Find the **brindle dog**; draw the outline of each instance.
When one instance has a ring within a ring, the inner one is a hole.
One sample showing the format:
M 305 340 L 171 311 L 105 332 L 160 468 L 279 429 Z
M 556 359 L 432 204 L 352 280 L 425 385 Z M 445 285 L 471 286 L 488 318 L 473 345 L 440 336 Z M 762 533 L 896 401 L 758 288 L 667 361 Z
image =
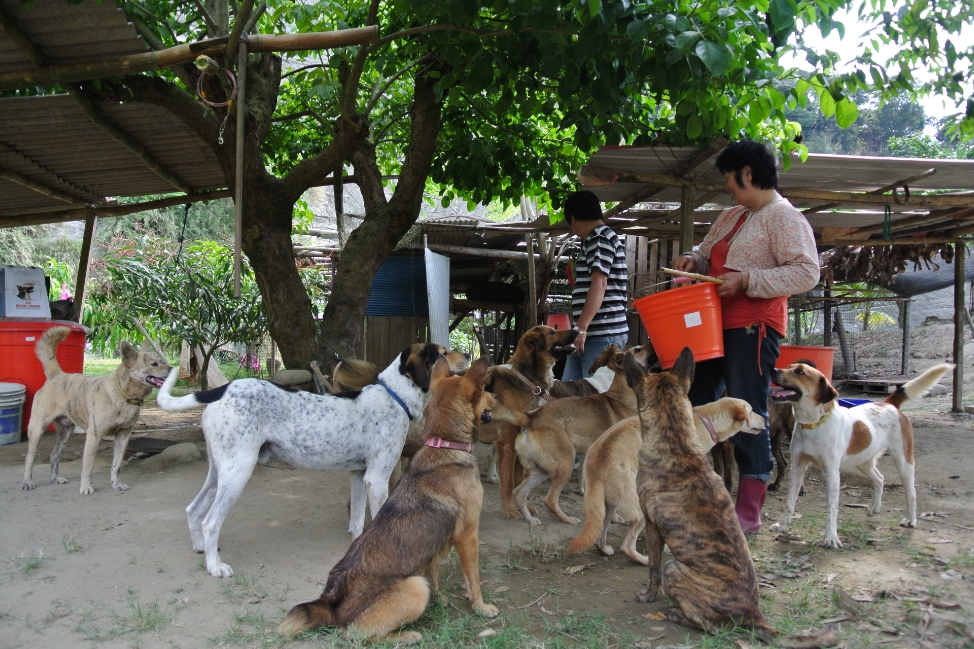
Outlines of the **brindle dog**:
M 746 540 L 738 522 L 730 495 L 701 455 L 694 441 L 693 411 L 687 397 L 695 366 L 692 350 L 685 348 L 669 373 L 649 374 L 630 352 L 623 361 L 627 379 L 636 394 L 643 442 L 639 454 L 638 491 L 640 504 L 647 520 L 646 537 L 649 562 L 648 587 L 638 595 L 637 602 L 656 601 L 661 582 L 665 593 L 679 608 L 666 610 L 666 618 L 673 622 L 709 632 L 739 624 L 754 631 L 762 639 L 770 641 L 776 634 L 759 609 L 757 578 Z M 664 543 L 675 557 L 661 567 Z

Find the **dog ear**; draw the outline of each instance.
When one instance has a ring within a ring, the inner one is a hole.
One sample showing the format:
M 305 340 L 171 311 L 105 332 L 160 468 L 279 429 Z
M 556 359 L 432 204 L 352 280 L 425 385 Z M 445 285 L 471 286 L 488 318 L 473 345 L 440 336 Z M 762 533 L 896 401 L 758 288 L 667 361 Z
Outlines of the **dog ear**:
M 694 378 L 695 368 L 695 362 L 692 350 L 688 347 L 684 347 L 670 372 L 688 381 L 688 383 L 692 383 Z
M 799 363 L 807 365 L 813 368 L 817 369 L 817 366 L 815 362 L 809 359 L 803 358 L 794 361 L 792 364 L 797 364 Z
M 450 376 L 450 369 L 447 360 L 441 356 L 435 363 L 432 370 L 429 381 L 429 388 L 434 389 L 444 379 Z
M 634 390 L 636 385 L 641 383 L 646 372 L 640 363 L 636 360 L 632 351 L 628 351 L 624 356 L 623 363 L 623 368 L 626 376 L 627 384 Z
M 489 362 L 486 357 L 482 357 L 476 361 L 467 369 L 463 379 L 463 386 L 469 399 L 476 409 L 481 400 L 484 389 L 484 380 L 487 373 Z
M 838 397 L 839 393 L 829 382 L 823 374 L 819 381 L 819 392 L 818 399 L 821 404 L 829 403 Z
M 541 351 L 546 350 L 548 346 L 543 332 L 540 328 L 536 328 L 529 331 L 527 335 L 530 335 L 529 341 L 531 345 L 533 345 L 535 349 Z
M 119 348 L 119 352 L 123 362 L 126 366 L 130 366 L 137 360 L 139 352 L 136 348 L 124 339 L 120 344 Z
M 609 344 L 600 354 L 590 367 L 588 371 L 589 374 L 593 374 L 596 370 L 609 365 L 612 362 L 614 355 L 618 353 L 618 349 L 615 344 Z M 619 366 L 621 370 L 621 364 Z

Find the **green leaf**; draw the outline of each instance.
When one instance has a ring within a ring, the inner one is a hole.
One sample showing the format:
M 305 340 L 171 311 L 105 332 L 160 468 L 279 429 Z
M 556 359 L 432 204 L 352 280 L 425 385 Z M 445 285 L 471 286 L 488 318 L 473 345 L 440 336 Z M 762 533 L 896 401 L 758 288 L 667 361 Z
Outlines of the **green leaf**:
M 726 46 L 714 43 L 704 40 L 700 40 L 694 49 L 695 53 L 714 76 L 721 76 L 726 70 L 731 60 L 730 54 Z
M 685 52 L 689 51 L 692 46 L 698 41 L 700 40 L 701 36 L 700 32 L 696 31 L 686 31 L 677 35 L 675 39 L 675 44 L 678 49 Z
M 699 115 L 693 113 L 689 118 L 687 124 L 687 137 L 692 140 L 700 136 L 703 129 L 703 123 Z
M 847 128 L 853 124 L 857 120 L 859 113 L 857 105 L 847 97 L 839 101 L 835 106 L 836 124 L 842 128 Z
M 770 0 L 768 7 L 768 14 L 774 27 L 774 33 L 779 33 L 790 28 L 794 23 L 797 10 L 797 6 L 794 0 Z
M 824 89 L 819 96 L 819 103 L 822 114 L 826 117 L 830 117 L 835 113 L 836 107 L 836 103 L 828 89 Z
M 643 41 L 647 39 L 652 30 L 652 22 L 641 20 L 633 20 L 627 27 L 626 32 L 629 39 L 635 41 Z
M 601 6 L 601 0 L 588 0 L 587 4 L 591 18 L 598 16 Z

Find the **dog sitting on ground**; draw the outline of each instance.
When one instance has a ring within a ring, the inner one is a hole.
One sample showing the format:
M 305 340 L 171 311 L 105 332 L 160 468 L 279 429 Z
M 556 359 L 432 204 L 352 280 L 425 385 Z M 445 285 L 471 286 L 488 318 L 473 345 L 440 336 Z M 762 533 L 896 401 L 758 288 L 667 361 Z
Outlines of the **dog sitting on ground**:
M 57 484 L 67 483 L 59 474 L 59 458 L 74 428 L 84 429 L 86 436 L 80 481 L 80 494 L 93 494 L 92 477 L 98 445 L 105 435 L 114 435 L 114 448 L 110 474 L 112 488 L 121 492 L 130 488 L 119 480 L 119 472 L 129 438 L 140 413 L 141 406 L 154 387 L 161 387 L 171 366 L 156 354 L 139 351 L 125 340 L 119 347 L 121 363 L 111 374 L 96 376 L 63 372 L 56 358 L 56 348 L 72 331 L 67 327 L 58 326 L 47 329 L 37 343 L 36 353 L 43 367 L 47 382 L 35 393 L 28 429 L 28 447 L 21 489 L 33 490 L 32 471 L 38 445 L 48 425 L 54 423 L 57 437 L 51 456 L 51 482 Z
M 514 493 L 515 502 L 523 516 L 533 525 L 541 525 L 541 520 L 531 515 L 526 501 L 532 489 L 550 478 L 550 487 L 544 503 L 560 521 L 576 525 L 580 519 L 566 515 L 561 509 L 559 501 L 560 494 L 571 478 L 576 454 L 584 457 L 590 445 L 612 425 L 635 414 L 635 396 L 626 383 L 622 365 L 624 354 L 613 345 L 609 345 L 594 362 L 591 371 L 606 366 L 615 373 L 615 378 L 607 392 L 583 397 L 568 397 L 556 400 L 529 412 L 512 411 L 502 405 L 494 408 L 493 417 L 518 427 L 521 431 L 516 442 L 516 452 L 525 470 L 525 477 Z M 647 345 L 632 350 L 638 361 L 647 364 L 652 353 Z
M 426 409 L 426 445 L 416 453 L 404 477 L 364 534 L 355 540 L 344 557 L 332 568 L 320 599 L 293 607 L 277 631 L 287 636 L 323 625 L 337 626 L 348 634 L 368 639 L 382 639 L 423 615 L 432 590 L 435 596 L 438 588 L 438 565 L 455 547 L 465 577 L 467 594 L 474 611 L 488 618 L 498 617 L 498 608 L 483 602 L 479 576 L 479 549 L 478 534 L 483 495 L 476 458 L 472 453 L 472 432 L 481 415 L 481 397 L 487 365 L 486 357 L 475 362 L 463 377 L 451 376 L 445 359 L 438 360 L 430 381 L 432 397 Z M 389 639 L 402 644 L 421 640 L 420 633 L 406 630 Z
M 367 492 L 373 518 L 387 498 L 389 478 L 398 461 L 410 420 L 419 416 L 427 402 L 430 374 L 440 355 L 438 345 L 427 344 L 418 348 L 409 347 L 379 375 L 379 384 L 365 387 L 360 393 L 326 395 L 290 390 L 259 379 L 241 379 L 212 390 L 177 398 L 170 396 L 178 371 L 171 371 L 156 400 L 165 411 L 182 411 L 206 405 L 200 421 L 207 444 L 209 470 L 202 489 L 186 510 L 194 551 L 205 552 L 207 572 L 216 577 L 233 576 L 232 568 L 220 561 L 218 550 L 219 534 L 224 520 L 241 494 L 256 465 L 273 455 L 298 468 L 351 471 L 351 498 L 349 532 L 356 538 L 363 532 Z
M 575 330 L 558 330 L 545 326 L 536 326 L 521 336 L 515 351 L 507 365 L 491 367 L 485 382 L 485 389 L 495 395 L 496 402 L 510 410 L 523 412 L 532 410 L 554 399 L 549 392 L 554 380 L 552 369 L 559 357 L 566 356 L 576 351 L 573 343 L 577 335 Z M 520 465 L 516 460 L 515 443 L 521 428 L 502 421 L 499 425 L 478 432 L 479 441 L 496 443 L 502 514 L 504 518 L 518 518 L 522 516 L 514 504 L 513 492 L 515 484 L 519 484 L 522 478 Z M 488 433 L 496 433 L 496 439 L 487 438 Z
M 648 587 L 638 595 L 637 602 L 651 602 L 657 599 L 661 583 L 665 593 L 679 608 L 666 610 L 666 618 L 675 623 L 706 631 L 742 625 L 769 642 L 775 634 L 758 607 L 758 586 L 754 566 L 730 496 L 713 471 L 705 462 L 696 443 L 692 408 L 687 396 L 695 368 L 693 353 L 685 347 L 670 372 L 649 374 L 632 355 L 628 354 L 623 362 L 626 376 L 637 397 L 642 440 L 637 481 L 639 501 L 647 522 L 646 533 L 649 574 Z M 674 558 L 661 567 L 664 544 L 669 548 Z
M 582 533 L 569 544 L 567 554 L 580 553 L 595 544 L 603 554 L 611 556 L 614 550 L 606 544 L 609 525 L 617 514 L 630 526 L 621 548 L 626 556 L 637 563 L 648 566 L 648 558 L 637 551 L 636 542 L 639 534 L 645 526 L 645 519 L 641 510 L 637 490 L 638 454 L 642 444 L 641 425 L 637 415 L 613 425 L 591 445 L 585 459 L 585 477 L 587 484 L 585 499 L 585 524 Z M 714 445 L 738 433 L 757 434 L 764 429 L 765 421 L 743 400 L 725 397 L 715 402 L 694 408 L 694 432 L 693 439 L 700 454 L 704 456 Z
M 822 373 L 805 363 L 796 363 L 785 369 L 773 369 L 772 379 L 781 389 L 772 389 L 771 398 L 776 401 L 793 403 L 797 425 L 791 444 L 792 463 L 789 475 L 789 489 L 784 512 L 772 529 L 787 530 L 793 515 L 805 472 L 809 464 L 813 463 L 823 472 L 827 494 L 827 509 L 823 545 L 829 548 L 842 547 L 837 530 L 841 470 L 857 468 L 874 483 L 874 494 L 867 513 L 873 515 L 881 512 L 884 478 L 877 468 L 877 460 L 888 451 L 896 466 L 906 492 L 907 516 L 900 524 L 907 527 L 917 527 L 913 428 L 911 422 L 899 409 L 907 400 L 923 395 L 938 382 L 941 376 L 954 367 L 950 364 L 935 365 L 916 378 L 899 387 L 883 403 L 869 403 L 850 408 L 839 407 L 835 401 L 839 394 Z

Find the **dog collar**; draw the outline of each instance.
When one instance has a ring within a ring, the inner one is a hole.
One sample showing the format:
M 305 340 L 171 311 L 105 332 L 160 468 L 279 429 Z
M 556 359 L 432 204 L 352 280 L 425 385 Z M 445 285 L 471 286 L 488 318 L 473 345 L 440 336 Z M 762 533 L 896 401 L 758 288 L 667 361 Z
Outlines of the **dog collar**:
M 473 444 L 446 440 L 436 437 L 432 437 L 425 440 L 425 446 L 433 448 L 441 448 L 455 450 L 460 450 L 473 453 Z
M 120 393 L 125 399 L 127 404 L 133 405 L 140 406 L 144 404 L 144 398 L 141 399 L 139 398 L 130 397 L 122 388 L 119 382 L 117 374 L 115 374 L 115 384 L 117 389 Z
M 694 414 L 701 420 L 708 432 L 711 438 L 715 445 L 720 444 L 718 437 L 712 422 L 699 411 L 694 409 Z
M 545 402 L 552 402 L 554 399 L 547 390 L 540 385 L 533 382 L 514 368 L 515 367 L 510 367 L 512 373 L 523 383 L 530 388 L 533 394 Z
M 813 423 L 807 424 L 798 422 L 799 426 L 804 429 L 814 429 L 818 427 L 823 423 L 831 416 L 834 411 L 834 407 L 826 413 L 822 418 L 817 421 Z
M 381 385 L 406 413 L 409 420 L 412 421 L 414 418 L 404 400 L 383 381 L 384 380 L 379 379 L 377 384 Z

